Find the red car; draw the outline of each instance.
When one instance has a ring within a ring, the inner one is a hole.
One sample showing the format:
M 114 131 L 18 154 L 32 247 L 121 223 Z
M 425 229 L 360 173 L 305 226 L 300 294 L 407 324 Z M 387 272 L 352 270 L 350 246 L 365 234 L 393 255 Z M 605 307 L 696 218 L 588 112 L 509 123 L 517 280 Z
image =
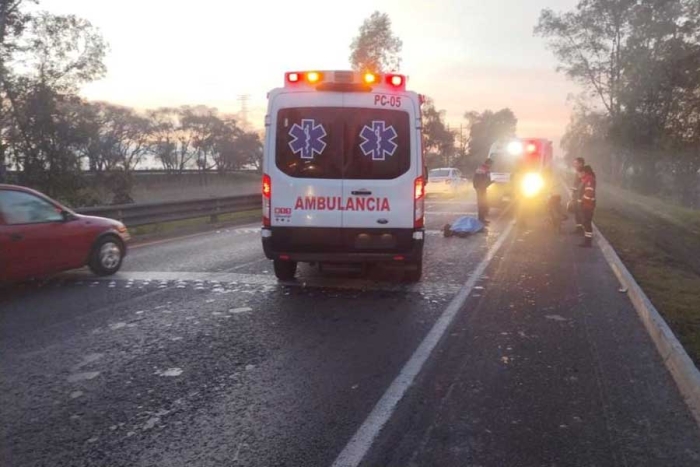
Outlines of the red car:
M 80 215 L 38 192 L 24 187 L 0 184 L 0 282 L 8 282 L 46 276 L 62 271 L 87 266 L 97 275 L 110 275 L 117 272 L 127 251 L 126 246 L 130 237 L 126 228 L 122 223 L 111 219 Z

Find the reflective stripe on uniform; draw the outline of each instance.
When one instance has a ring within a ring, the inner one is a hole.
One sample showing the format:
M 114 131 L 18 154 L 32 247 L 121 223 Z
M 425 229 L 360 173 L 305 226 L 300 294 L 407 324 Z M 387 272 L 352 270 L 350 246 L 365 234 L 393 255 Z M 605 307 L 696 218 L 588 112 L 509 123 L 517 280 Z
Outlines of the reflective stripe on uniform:
M 593 233 L 591 232 L 585 232 L 585 237 L 591 238 L 593 237 Z

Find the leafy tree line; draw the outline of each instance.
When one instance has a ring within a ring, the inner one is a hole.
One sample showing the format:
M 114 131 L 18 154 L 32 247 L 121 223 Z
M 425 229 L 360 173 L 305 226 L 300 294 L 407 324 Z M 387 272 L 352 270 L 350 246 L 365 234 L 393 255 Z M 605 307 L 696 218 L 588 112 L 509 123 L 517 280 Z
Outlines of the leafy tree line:
M 593 163 L 599 175 L 612 182 L 649 194 L 659 194 L 674 198 L 687 205 L 697 205 L 700 163 L 700 2 L 696 0 L 581 0 L 571 12 L 557 13 L 547 9 L 542 11 L 534 32 L 545 39 L 559 62 L 559 69 L 584 89 L 562 142 L 569 158 L 582 156 Z
M 427 97 L 422 107 L 423 143 L 428 168 L 455 166 L 467 173 L 474 170 L 487 156 L 490 146 L 498 140 L 514 137 L 516 132 L 517 119 L 511 110 L 506 108 L 495 112 L 488 110 L 481 112 L 469 111 L 464 114 L 464 121 L 459 128 L 449 128 L 445 121 L 445 112 L 436 108 L 434 100 Z M 402 42 L 393 32 L 389 15 L 376 11 L 360 25 L 358 34 L 352 41 L 350 47 L 350 62 L 354 70 L 361 71 L 386 72 L 400 71 Z
M 262 155 L 262 143 L 257 133 L 243 131 L 233 118 L 206 107 L 163 108 L 144 112 L 104 102 L 90 102 L 77 95 L 81 86 L 104 76 L 106 69 L 103 62 L 108 47 L 97 29 L 87 21 L 72 15 L 58 15 L 37 11 L 33 7 L 39 0 L 1 0 L 0 5 L 0 182 L 7 179 L 7 167 L 17 169 L 17 183 L 33 187 L 73 204 L 91 204 L 84 170 L 98 174 L 114 190 L 115 202 L 130 202 L 131 173 L 148 157 L 160 162 L 165 170 L 175 173 L 194 168 L 203 172 L 236 170 L 251 164 L 259 168 Z

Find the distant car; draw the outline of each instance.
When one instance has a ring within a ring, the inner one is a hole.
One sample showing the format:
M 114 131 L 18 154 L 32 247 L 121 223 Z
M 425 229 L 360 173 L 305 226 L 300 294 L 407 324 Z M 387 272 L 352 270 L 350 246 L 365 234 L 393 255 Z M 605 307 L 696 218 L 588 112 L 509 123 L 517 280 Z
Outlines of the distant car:
M 426 195 L 440 195 L 455 196 L 466 187 L 466 182 L 460 170 L 455 168 L 437 168 L 429 171 L 428 178 L 428 182 L 426 186 Z
M 120 269 L 130 237 L 126 227 L 120 222 L 111 219 L 80 215 L 39 192 L 24 187 L 0 184 L 0 282 L 11 282 L 50 275 L 61 271 L 79 268 L 87 265 L 95 274 L 104 276 L 114 274 Z

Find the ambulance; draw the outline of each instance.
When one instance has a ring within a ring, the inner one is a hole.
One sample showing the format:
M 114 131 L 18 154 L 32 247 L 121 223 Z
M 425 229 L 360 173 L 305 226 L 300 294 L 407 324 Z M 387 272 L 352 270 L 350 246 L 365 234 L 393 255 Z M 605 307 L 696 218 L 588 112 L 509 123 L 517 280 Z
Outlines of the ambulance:
M 403 267 L 407 281 L 417 281 L 421 278 L 424 235 L 424 210 L 426 171 L 422 156 L 421 111 L 422 97 L 406 89 L 406 76 L 400 74 L 364 73 L 349 71 L 300 71 L 285 73 L 284 86 L 269 92 L 263 163 L 262 198 L 262 243 L 266 258 L 273 260 L 276 278 L 285 281 L 294 279 L 298 263 L 390 263 Z
M 552 141 L 545 138 L 515 138 L 510 140 L 496 142 L 491 146 L 488 156 L 493 162 L 491 168 L 491 178 L 493 182 L 488 191 L 488 196 L 491 203 L 508 202 L 518 198 L 532 198 L 543 194 L 549 181 L 547 179 L 552 167 L 553 155 Z

